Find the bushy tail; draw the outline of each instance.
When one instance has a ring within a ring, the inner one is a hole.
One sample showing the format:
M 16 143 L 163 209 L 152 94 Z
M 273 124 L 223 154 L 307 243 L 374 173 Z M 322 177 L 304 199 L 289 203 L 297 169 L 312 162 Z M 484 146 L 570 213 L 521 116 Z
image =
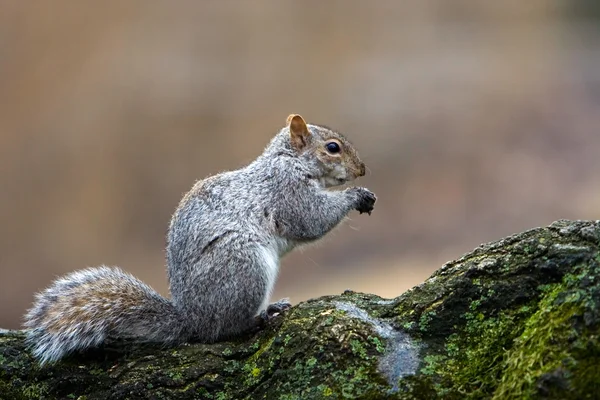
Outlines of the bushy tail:
M 117 268 L 103 267 L 77 271 L 57 280 L 48 288 L 36 295 L 35 303 L 25 316 L 25 325 L 29 330 L 27 340 L 32 349 L 34 355 L 42 364 L 56 361 L 71 352 L 99 346 L 108 336 L 118 338 L 132 338 L 146 342 L 173 343 L 182 339 L 184 322 L 170 301 L 166 299 L 141 281 Z

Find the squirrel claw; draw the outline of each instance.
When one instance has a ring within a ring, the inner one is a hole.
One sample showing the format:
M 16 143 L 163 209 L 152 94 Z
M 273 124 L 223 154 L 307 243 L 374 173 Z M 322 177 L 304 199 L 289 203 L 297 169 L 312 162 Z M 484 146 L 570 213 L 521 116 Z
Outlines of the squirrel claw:
M 286 298 L 278 301 L 274 303 L 269 304 L 266 310 L 261 311 L 259 315 L 260 319 L 261 319 L 265 322 L 269 321 L 280 315 L 291 308 L 292 304 L 288 301 L 290 300 Z

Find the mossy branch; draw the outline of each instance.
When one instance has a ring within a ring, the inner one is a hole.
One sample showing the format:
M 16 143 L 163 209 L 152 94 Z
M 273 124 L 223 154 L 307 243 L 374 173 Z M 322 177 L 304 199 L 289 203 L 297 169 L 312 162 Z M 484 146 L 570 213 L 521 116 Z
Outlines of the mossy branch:
M 600 391 L 600 346 L 600 221 L 559 221 L 546 228 L 534 229 L 478 248 L 457 260 L 447 263 L 422 284 L 394 299 L 386 300 L 373 295 L 350 292 L 303 302 L 262 331 L 233 341 L 210 345 L 192 344 L 166 349 L 129 343 L 108 343 L 104 348 L 73 356 L 54 365 L 40 368 L 25 347 L 23 332 L 0 331 L 0 398 L 15 399 L 312 399 L 523 399 L 534 398 L 575 399 L 594 398 Z

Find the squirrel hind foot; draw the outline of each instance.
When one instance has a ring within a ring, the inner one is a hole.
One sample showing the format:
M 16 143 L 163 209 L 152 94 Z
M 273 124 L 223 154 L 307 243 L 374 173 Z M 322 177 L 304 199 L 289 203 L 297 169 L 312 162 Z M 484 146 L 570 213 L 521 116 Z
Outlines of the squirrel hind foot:
M 269 304 L 266 309 L 260 312 L 259 316 L 262 321 L 268 322 L 289 310 L 292 306 L 288 298 L 284 298 L 274 303 Z

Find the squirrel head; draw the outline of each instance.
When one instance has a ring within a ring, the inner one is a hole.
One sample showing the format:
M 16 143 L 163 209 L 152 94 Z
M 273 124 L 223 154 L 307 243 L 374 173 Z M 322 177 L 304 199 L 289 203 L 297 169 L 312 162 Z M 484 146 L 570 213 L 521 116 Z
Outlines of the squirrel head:
M 352 143 L 341 134 L 326 126 L 307 124 L 299 114 L 290 114 L 286 120 L 289 131 L 289 139 L 292 147 L 304 161 L 311 171 L 311 175 L 318 179 L 324 187 L 338 186 L 365 175 L 365 165 Z

